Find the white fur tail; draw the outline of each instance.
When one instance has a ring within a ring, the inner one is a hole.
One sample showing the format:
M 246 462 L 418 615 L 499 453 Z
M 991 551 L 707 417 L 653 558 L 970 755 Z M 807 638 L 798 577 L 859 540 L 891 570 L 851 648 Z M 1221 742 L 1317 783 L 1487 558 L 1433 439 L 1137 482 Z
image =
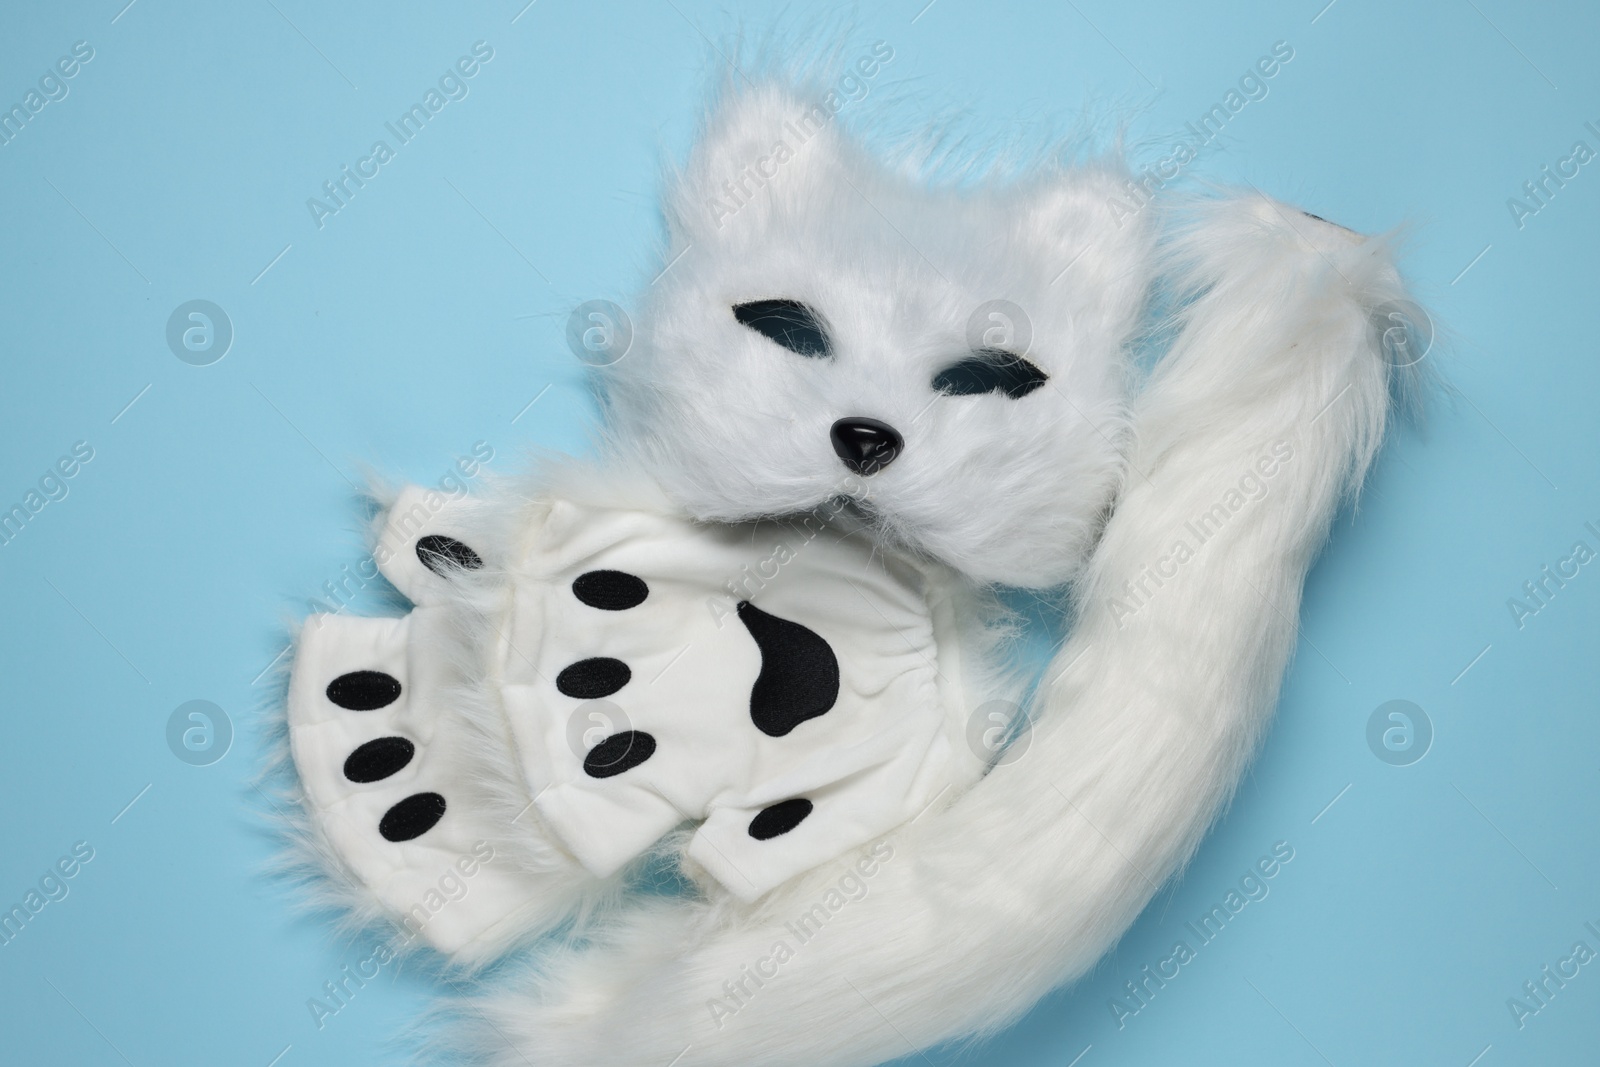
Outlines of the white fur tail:
M 1230 795 L 1272 712 L 1295 638 L 1302 583 L 1342 500 L 1359 484 L 1384 433 L 1393 370 L 1369 337 L 1372 310 L 1405 297 L 1386 247 L 1259 197 L 1204 204 L 1172 242 L 1171 279 L 1182 296 L 1176 340 L 1137 402 L 1125 487 L 1080 589 L 1080 619 L 1040 687 L 1037 721 L 1027 753 L 860 856 L 845 856 L 757 903 L 664 901 L 639 907 L 596 944 L 552 960 L 524 992 L 476 1002 L 494 1024 L 477 1031 L 482 1058 L 505 1065 L 868 1065 L 938 1042 L 1002 1027 L 1053 987 L 1090 969 L 1190 854 Z

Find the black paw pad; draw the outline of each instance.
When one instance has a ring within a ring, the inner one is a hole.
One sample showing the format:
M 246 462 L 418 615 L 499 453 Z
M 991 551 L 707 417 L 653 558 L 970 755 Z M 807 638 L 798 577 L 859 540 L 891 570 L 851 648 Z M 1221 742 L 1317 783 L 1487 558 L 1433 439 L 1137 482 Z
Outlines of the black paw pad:
M 558 675 L 556 681 L 558 690 L 567 696 L 582 699 L 598 699 L 612 695 L 624 687 L 631 679 L 631 670 L 626 663 L 614 658 L 604 657 L 594 657 L 576 662 L 563 669 Z
M 572 583 L 573 594 L 584 604 L 602 610 L 619 611 L 635 607 L 647 598 L 649 590 L 647 584 L 636 576 L 616 570 L 594 570 L 580 575 Z
M 451 569 L 477 570 L 483 566 L 483 560 L 472 548 L 455 538 L 435 534 L 422 536 L 416 543 L 415 550 L 420 561 L 432 572 L 446 578 L 452 577 Z
M 409 764 L 415 753 L 415 747 L 410 740 L 397 736 L 381 737 L 365 743 L 354 750 L 344 763 L 343 772 L 347 779 L 353 782 L 363 784 L 380 781 L 396 773 Z
M 367 711 L 385 707 L 398 699 L 402 691 L 401 683 L 388 673 L 371 670 L 361 670 L 341 675 L 330 682 L 326 689 L 327 698 L 337 705 L 348 710 Z
M 593 778 L 602 779 L 621 774 L 646 762 L 656 751 L 656 742 L 653 736 L 642 731 L 629 730 L 617 733 L 602 741 L 589 751 L 584 761 L 584 772 Z
M 765 808 L 752 819 L 748 829 L 749 835 L 756 840 L 765 841 L 782 835 L 794 829 L 810 815 L 814 804 L 806 798 L 793 798 Z
M 380 821 L 379 832 L 386 840 L 398 843 L 412 840 L 424 834 L 439 822 L 446 810 L 446 799 L 438 793 L 427 792 L 414 794 L 398 802 L 389 809 Z
M 783 737 L 804 721 L 824 714 L 832 708 L 839 694 L 840 674 L 837 660 L 827 641 L 806 626 L 768 614 L 746 601 L 738 603 L 737 614 L 758 646 L 763 663 L 750 693 L 750 715 L 756 727 L 769 736 Z

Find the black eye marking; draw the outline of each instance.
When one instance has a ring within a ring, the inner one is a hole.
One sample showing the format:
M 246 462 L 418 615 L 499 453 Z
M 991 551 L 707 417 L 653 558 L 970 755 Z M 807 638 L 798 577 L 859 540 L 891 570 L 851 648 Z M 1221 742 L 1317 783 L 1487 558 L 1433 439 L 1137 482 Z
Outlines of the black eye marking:
M 960 396 L 999 392 L 1013 399 L 1024 397 L 1048 381 L 1048 375 L 1028 360 L 1002 349 L 985 348 L 979 350 L 972 356 L 943 369 L 933 379 L 932 386 L 941 393 Z
M 832 354 L 831 345 L 819 315 L 810 307 L 798 301 L 787 299 L 767 299 L 735 305 L 732 309 L 735 318 L 742 324 L 762 334 L 783 347 L 803 356 L 825 358 Z

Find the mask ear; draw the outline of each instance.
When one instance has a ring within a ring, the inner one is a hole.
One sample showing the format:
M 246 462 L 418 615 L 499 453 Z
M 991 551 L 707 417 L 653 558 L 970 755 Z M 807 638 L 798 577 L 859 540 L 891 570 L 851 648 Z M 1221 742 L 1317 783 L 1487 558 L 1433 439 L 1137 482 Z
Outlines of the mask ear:
M 714 244 L 759 235 L 774 218 L 798 212 L 828 184 L 821 177 L 852 153 L 837 126 L 836 113 L 841 102 L 835 94 L 823 94 L 811 99 L 791 89 L 769 84 L 747 89 L 730 89 L 709 116 L 685 167 L 671 178 L 664 206 L 671 243 L 675 250 L 691 244 Z M 856 163 L 868 166 L 863 157 Z
M 1049 286 L 1058 294 L 1075 287 L 1095 286 L 1127 292 L 1137 290 L 1154 247 L 1155 209 L 1140 210 L 1129 205 L 1128 174 L 1116 163 L 1101 162 L 1067 170 L 1029 191 L 1018 214 L 1018 222 L 1026 228 L 1021 237 L 1037 247 L 1041 261 L 1047 264 Z
M 1006 348 L 1024 356 L 1051 376 L 1054 386 L 1086 411 L 1089 398 L 1106 395 L 1120 374 L 1123 353 L 1138 324 L 1153 269 L 1155 211 L 1125 214 L 1118 205 L 1126 195 L 1126 174 L 1116 163 L 1102 162 L 1061 169 L 1030 184 L 999 188 L 976 223 L 953 235 L 967 244 L 967 260 L 977 271 L 968 288 L 994 298 L 979 306 L 967 324 L 967 345 Z M 988 333 L 978 334 L 975 325 L 993 324 L 995 335 L 1012 338 L 1012 343 L 990 342 Z M 1001 281 L 997 291 L 985 292 L 993 279 Z

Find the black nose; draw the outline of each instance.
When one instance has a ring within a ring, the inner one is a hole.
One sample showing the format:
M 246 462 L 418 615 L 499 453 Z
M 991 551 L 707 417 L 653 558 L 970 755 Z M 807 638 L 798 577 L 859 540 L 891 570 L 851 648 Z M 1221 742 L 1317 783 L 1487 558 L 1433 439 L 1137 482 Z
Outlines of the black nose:
M 852 417 L 838 420 L 833 424 L 830 434 L 835 452 L 849 469 L 857 474 L 870 475 L 877 473 L 896 459 L 904 447 L 904 439 L 894 428 L 879 420 L 863 417 Z

